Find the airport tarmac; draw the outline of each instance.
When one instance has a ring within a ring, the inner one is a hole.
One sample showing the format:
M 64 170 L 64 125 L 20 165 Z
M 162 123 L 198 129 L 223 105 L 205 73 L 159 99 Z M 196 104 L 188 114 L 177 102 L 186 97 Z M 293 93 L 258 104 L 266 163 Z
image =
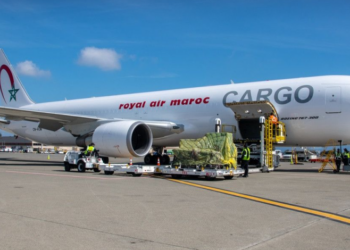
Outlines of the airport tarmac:
M 63 155 L 54 155 L 36 154 L 0 153 L 0 219 L 2 223 L 0 234 L 1 249 L 161 249 L 328 249 L 350 249 L 350 173 L 346 172 L 335 174 L 328 168 L 322 173 L 318 173 L 321 164 L 304 163 L 304 165 L 291 165 L 285 161 L 275 172 L 250 174 L 248 178 L 235 178 L 231 180 L 223 180 L 207 181 L 203 179 L 182 179 L 179 183 L 169 177 L 154 177 L 150 175 L 139 177 L 115 174 L 110 176 L 92 172 L 80 173 L 76 171 L 65 172 L 63 168 Z M 127 163 L 129 159 L 122 159 L 114 162 L 123 162 Z M 143 159 L 133 159 L 134 164 Z

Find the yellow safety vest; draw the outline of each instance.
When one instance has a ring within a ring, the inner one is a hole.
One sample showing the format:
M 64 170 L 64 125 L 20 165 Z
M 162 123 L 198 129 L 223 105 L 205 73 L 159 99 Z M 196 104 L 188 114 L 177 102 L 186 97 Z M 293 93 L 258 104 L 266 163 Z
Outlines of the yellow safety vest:
M 87 152 L 92 152 L 94 150 L 94 146 L 89 146 L 84 153 L 85 155 L 89 153 Z
M 335 155 L 336 159 L 339 159 L 340 161 L 341 157 L 341 153 L 336 153 Z
M 242 152 L 242 153 L 244 156 L 243 155 L 243 160 L 249 161 L 250 159 L 250 149 L 248 148 L 244 148 Z

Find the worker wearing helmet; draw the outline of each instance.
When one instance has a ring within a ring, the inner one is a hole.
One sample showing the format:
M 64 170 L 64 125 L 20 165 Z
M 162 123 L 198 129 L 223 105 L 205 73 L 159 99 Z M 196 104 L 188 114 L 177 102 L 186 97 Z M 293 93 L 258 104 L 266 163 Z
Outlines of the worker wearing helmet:
M 277 124 L 278 123 L 278 119 L 277 118 L 274 114 L 272 111 L 269 117 L 269 119 L 273 124 Z

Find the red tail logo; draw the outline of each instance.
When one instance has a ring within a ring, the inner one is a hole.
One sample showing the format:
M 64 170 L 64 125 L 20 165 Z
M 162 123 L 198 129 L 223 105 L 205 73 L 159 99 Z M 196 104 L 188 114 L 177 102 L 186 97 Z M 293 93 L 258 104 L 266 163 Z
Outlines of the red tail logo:
M 1 80 L 1 76 L 2 70 L 5 70 L 7 73 L 9 77 L 11 85 L 12 90 L 9 90 L 10 96 L 10 102 L 13 98 L 16 102 L 16 95 L 19 90 L 20 89 L 16 89 L 14 83 L 14 79 L 12 73 L 10 69 L 7 65 L 2 65 L 0 68 L 0 90 L 4 101 L 7 105 L 7 102 L 6 102 L 2 88 Z

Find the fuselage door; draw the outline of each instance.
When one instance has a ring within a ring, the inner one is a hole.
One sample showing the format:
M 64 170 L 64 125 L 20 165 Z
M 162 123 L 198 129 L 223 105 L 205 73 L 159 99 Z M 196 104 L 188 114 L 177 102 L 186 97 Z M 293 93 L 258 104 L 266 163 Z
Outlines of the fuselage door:
M 325 109 L 327 114 L 337 113 L 341 113 L 341 87 L 336 86 L 334 87 L 328 87 L 326 88 L 325 97 L 325 105 L 326 105 Z

